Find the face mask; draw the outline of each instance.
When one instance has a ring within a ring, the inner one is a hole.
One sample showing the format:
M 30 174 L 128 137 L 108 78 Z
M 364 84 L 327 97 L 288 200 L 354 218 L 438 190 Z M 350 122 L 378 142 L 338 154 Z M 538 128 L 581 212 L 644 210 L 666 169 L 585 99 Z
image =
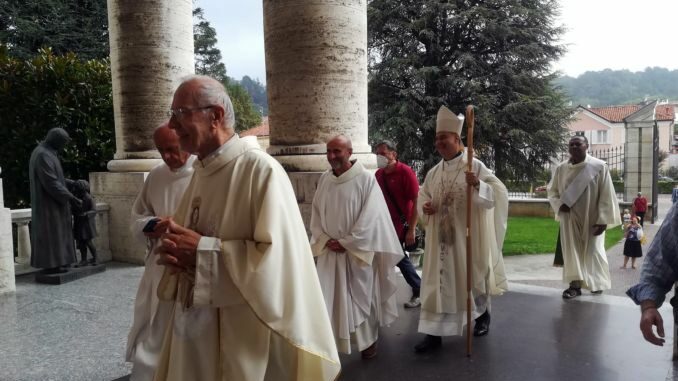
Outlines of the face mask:
M 386 157 L 381 155 L 377 155 L 377 167 L 379 168 L 383 168 L 387 167 L 388 163 L 388 159 Z

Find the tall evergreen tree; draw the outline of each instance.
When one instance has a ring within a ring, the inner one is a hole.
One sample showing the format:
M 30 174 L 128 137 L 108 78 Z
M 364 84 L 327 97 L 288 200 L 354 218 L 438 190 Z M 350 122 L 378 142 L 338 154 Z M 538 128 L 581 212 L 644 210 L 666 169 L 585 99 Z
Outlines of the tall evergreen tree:
M 106 0 L 0 0 L 0 44 L 6 45 L 11 56 L 21 59 L 28 59 L 36 55 L 41 47 L 49 47 L 55 55 L 63 55 L 69 52 L 75 52 L 81 59 L 101 59 L 109 57 L 109 46 L 107 10 Z
M 438 160 L 433 147 L 436 114 L 439 107 L 445 105 L 455 112 L 462 112 L 468 103 L 476 106 L 476 127 L 475 139 L 476 153 L 504 179 L 521 179 L 534 177 L 554 152 L 563 148 L 565 127 L 570 115 L 563 92 L 550 84 L 555 75 L 550 72 L 550 64 L 564 53 L 564 48 L 556 43 L 563 29 L 554 24 L 557 11 L 557 0 L 372 0 L 368 2 L 369 86 L 370 128 L 373 139 L 389 137 L 399 141 L 403 159 L 423 159 L 427 168 Z
M 195 70 L 196 74 L 207 75 L 216 79 L 226 84 L 228 80 L 226 73 L 226 66 L 221 62 L 222 56 L 220 51 L 216 46 L 217 42 L 216 31 L 204 17 L 203 9 L 198 7 L 193 10 L 194 24 L 193 28 L 194 32 L 194 42 Z

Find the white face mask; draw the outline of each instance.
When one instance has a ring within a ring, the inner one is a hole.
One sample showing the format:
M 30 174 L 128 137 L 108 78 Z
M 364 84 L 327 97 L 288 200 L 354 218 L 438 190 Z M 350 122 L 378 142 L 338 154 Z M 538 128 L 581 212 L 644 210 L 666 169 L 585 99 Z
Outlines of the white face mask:
M 380 155 L 376 155 L 377 159 L 377 167 L 379 168 L 383 168 L 387 167 L 389 160 L 384 156 Z

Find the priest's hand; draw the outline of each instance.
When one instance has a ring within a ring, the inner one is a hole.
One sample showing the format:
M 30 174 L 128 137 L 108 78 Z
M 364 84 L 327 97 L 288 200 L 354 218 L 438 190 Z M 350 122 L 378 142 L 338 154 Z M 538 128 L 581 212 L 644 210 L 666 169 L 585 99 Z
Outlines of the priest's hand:
M 332 251 L 339 253 L 342 253 L 346 251 L 346 250 L 338 241 L 334 239 L 329 239 L 331 240 L 328 240 L 325 246 Z
M 159 238 L 165 233 L 166 233 L 170 224 L 170 217 L 155 217 L 159 221 L 155 225 L 152 232 L 144 232 L 144 236 L 155 239 Z
M 433 206 L 431 201 L 428 201 L 424 203 L 422 207 L 424 214 L 429 215 L 435 214 L 436 212 L 436 208 Z
M 467 171 L 465 172 L 466 178 L 466 183 L 476 188 L 478 188 L 480 184 L 480 182 L 476 174 L 472 171 Z
M 170 218 L 169 223 L 168 232 L 163 235 L 160 247 L 157 249 L 156 254 L 160 255 L 158 263 L 169 267 L 171 272 L 183 271 L 195 267 L 196 263 L 196 256 L 198 244 L 202 236 L 194 231 L 183 227 L 177 224 Z
M 559 209 L 559 212 L 563 212 L 568 213 L 570 212 L 570 207 L 568 205 L 564 204 L 562 204 Z
M 594 236 L 598 236 L 602 234 L 606 229 L 606 225 L 602 225 L 596 224 L 598 225 L 593 225 L 593 234 Z
M 663 346 L 665 333 L 664 335 L 663 319 L 657 309 L 654 301 L 650 300 L 646 300 L 641 303 L 641 311 L 640 329 L 646 341 L 659 346 Z M 657 326 L 657 337 L 653 330 L 653 326 Z

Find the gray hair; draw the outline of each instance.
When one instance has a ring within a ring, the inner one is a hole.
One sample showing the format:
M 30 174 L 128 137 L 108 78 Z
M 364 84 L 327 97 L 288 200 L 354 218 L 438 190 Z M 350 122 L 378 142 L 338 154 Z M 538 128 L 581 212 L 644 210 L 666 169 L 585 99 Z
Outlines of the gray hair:
M 224 111 L 224 119 L 225 127 L 229 129 L 235 129 L 235 115 L 233 106 L 230 98 L 223 84 L 217 80 L 211 77 L 202 75 L 193 75 L 183 79 L 180 86 L 181 86 L 189 82 L 195 82 L 196 84 L 197 91 L 194 96 L 196 103 L 204 106 L 211 105 L 217 105 L 223 107 Z
M 375 149 L 376 148 L 383 145 L 384 146 L 390 151 L 394 151 L 397 152 L 397 147 L 395 143 L 393 141 L 389 140 L 382 140 L 377 144 L 375 145 Z

